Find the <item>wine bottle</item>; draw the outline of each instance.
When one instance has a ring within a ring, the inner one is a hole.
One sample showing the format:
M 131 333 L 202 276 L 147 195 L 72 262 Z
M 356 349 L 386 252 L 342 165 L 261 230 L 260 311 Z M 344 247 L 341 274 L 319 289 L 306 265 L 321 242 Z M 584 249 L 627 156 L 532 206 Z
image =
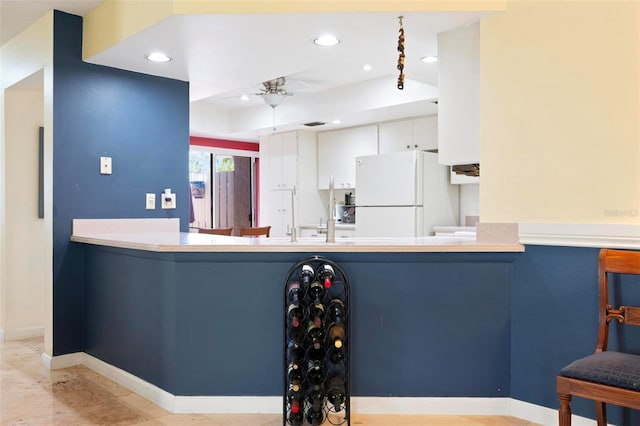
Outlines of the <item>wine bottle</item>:
M 329 302 L 327 310 L 327 317 L 330 322 L 345 322 L 346 318 L 346 307 L 344 303 L 341 299 L 335 298 Z
M 304 315 L 304 307 L 300 304 L 292 303 L 288 306 L 287 313 L 290 323 L 290 325 L 294 327 L 299 327 L 302 319 Z
M 343 348 L 344 341 L 346 334 L 346 330 L 344 325 L 341 321 L 336 323 L 333 323 L 329 325 L 327 334 L 327 338 L 330 344 L 337 348 Z
M 303 347 L 295 343 L 289 343 L 287 350 L 287 358 L 290 363 L 295 363 L 299 364 L 302 362 L 304 355 L 304 351 Z
M 287 327 L 287 336 L 290 341 L 291 342 L 298 345 L 302 345 L 305 335 L 305 331 L 304 327 L 298 324 L 298 327 L 294 326 L 290 322 Z
M 322 300 L 324 296 L 325 291 L 321 283 L 317 281 L 313 281 L 310 285 L 309 291 L 311 299 L 314 303 L 320 303 Z
M 299 304 L 303 300 L 304 296 L 304 290 L 301 286 L 300 281 L 293 281 L 288 284 L 287 288 L 287 292 L 288 296 L 290 302 L 294 304 Z
M 324 421 L 325 420 L 324 413 L 322 409 L 314 410 L 316 409 L 309 408 L 307 411 L 306 416 L 307 422 L 313 426 L 317 426 L 321 425 Z
M 320 361 L 309 361 L 308 365 L 307 374 L 306 376 L 309 382 L 314 385 L 318 385 L 322 383 L 324 379 L 324 369 Z
M 335 278 L 335 274 L 334 270 L 332 266 L 328 264 L 323 264 L 318 272 L 318 276 L 319 280 L 323 283 L 325 289 L 329 289 L 332 285 Z
M 317 302 L 309 305 L 308 309 L 309 315 L 309 319 L 312 320 L 317 327 L 322 327 L 322 321 L 325 316 L 325 306 L 321 303 Z
M 298 426 L 302 424 L 304 419 L 303 411 L 304 401 L 304 394 L 302 390 L 299 385 L 290 385 L 287 394 L 288 408 L 287 417 L 290 424 L 293 425 Z
M 345 356 L 344 349 L 343 347 L 338 348 L 334 346 L 330 346 L 328 357 L 331 363 L 335 365 L 341 365 L 344 361 Z
M 298 363 L 291 363 L 288 367 L 287 371 L 287 375 L 290 384 L 295 384 L 300 385 L 302 381 L 302 372 Z
M 344 379 L 338 375 L 335 375 L 328 379 L 327 386 L 327 399 L 334 407 L 336 412 L 341 411 L 341 406 L 345 403 L 346 399 L 346 395 L 345 384 Z
M 321 323 L 319 327 L 313 320 L 310 320 L 308 324 L 307 331 L 308 336 L 311 338 L 312 342 L 321 342 L 324 336 L 324 331 Z
M 287 419 L 290 425 L 295 426 L 302 426 L 304 419 L 304 415 L 302 411 L 302 405 L 299 401 L 295 401 L 291 406 L 287 414 Z
M 309 361 L 322 361 L 324 358 L 325 354 L 325 350 L 320 341 L 314 341 L 312 345 L 308 348 L 307 352 L 307 356 Z
M 324 402 L 325 394 L 323 386 L 321 384 L 317 384 L 310 387 L 307 394 L 307 400 L 309 404 L 309 408 L 315 410 L 321 410 L 323 406 Z
M 301 281 L 303 285 L 303 290 L 306 290 L 309 286 L 310 282 L 314 279 L 315 273 L 314 269 L 311 265 L 307 264 L 303 264 L 301 268 L 299 275 Z

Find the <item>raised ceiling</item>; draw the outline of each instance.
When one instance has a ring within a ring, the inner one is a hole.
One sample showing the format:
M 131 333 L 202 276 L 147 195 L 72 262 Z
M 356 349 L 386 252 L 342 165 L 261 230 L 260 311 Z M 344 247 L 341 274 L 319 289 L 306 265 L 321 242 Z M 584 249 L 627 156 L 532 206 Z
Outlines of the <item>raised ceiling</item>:
M 277 130 L 303 128 L 302 123 L 314 121 L 328 122 L 326 126 L 315 127 L 316 131 L 371 122 L 437 113 L 437 65 L 420 62 L 422 56 L 437 55 L 437 33 L 477 22 L 487 12 L 398 12 L 366 13 L 235 14 L 173 15 L 85 60 L 93 63 L 150 74 L 189 81 L 191 106 L 191 131 L 192 135 L 237 139 L 255 140 L 259 134 L 272 131 L 275 121 Z M 48 6 L 83 15 L 100 1 L 32 1 L 9 2 L 2 0 L 3 43 L 5 39 L 5 22 L 18 15 L 32 13 L 32 6 Z M 286 89 L 293 94 L 273 111 L 257 94 L 263 82 L 282 76 L 287 78 Z M 397 48 L 399 24 L 398 16 L 402 16 L 406 40 L 405 90 L 396 89 L 398 52 Z M 320 47 L 312 43 L 314 38 L 325 33 L 333 33 L 342 42 L 334 47 Z M 171 56 L 172 60 L 166 63 L 150 63 L 144 55 L 159 50 Z M 239 99 L 242 94 L 249 95 L 249 101 L 244 102 Z M 362 70 L 364 64 L 372 65 L 370 71 Z M 332 120 L 341 120 L 341 124 L 332 124 Z

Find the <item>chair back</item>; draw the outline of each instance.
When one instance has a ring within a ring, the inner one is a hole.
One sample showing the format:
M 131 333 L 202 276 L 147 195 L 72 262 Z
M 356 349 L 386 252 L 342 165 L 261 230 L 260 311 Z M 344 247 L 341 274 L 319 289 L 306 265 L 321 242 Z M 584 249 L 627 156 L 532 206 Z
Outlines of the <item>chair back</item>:
M 270 230 L 271 226 L 267 226 L 263 227 L 245 227 L 241 228 L 240 232 L 240 236 L 242 237 L 247 236 L 253 237 L 254 236 L 262 236 L 269 237 L 270 233 Z
M 233 228 L 212 228 L 214 229 L 206 228 L 198 228 L 198 232 L 200 233 L 207 234 L 220 235 L 231 236 Z
M 614 320 L 618 321 L 620 324 L 640 326 L 640 306 L 622 305 L 616 307 L 611 305 L 609 297 L 610 293 L 609 286 L 609 279 L 612 274 L 623 274 L 640 275 L 640 252 L 608 249 L 601 249 L 599 257 L 599 274 L 598 278 L 599 294 L 599 331 L 596 352 L 607 351 L 609 324 Z

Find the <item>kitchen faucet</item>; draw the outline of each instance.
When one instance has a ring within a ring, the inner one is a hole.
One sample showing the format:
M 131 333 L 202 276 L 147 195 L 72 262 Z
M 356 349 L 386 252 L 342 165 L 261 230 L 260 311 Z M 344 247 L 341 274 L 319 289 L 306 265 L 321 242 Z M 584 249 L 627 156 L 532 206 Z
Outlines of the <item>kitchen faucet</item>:
M 331 175 L 329 185 L 329 218 L 327 221 L 327 231 L 326 242 L 335 243 L 335 222 L 334 213 L 335 209 L 334 188 L 334 177 Z
M 295 221 L 295 201 L 296 191 L 296 187 L 295 184 L 291 190 L 291 222 L 292 226 L 291 233 L 291 242 L 296 242 L 297 240 Z

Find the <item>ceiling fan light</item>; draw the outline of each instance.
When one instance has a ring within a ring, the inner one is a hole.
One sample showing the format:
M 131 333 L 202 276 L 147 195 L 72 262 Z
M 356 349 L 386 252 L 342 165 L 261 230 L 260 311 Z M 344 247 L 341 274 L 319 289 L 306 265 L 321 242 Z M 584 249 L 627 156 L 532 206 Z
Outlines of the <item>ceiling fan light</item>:
M 337 45 L 340 42 L 335 36 L 327 34 L 326 35 L 322 35 L 314 40 L 314 44 L 321 46 L 333 46 Z
M 285 98 L 286 97 L 284 94 L 276 92 L 270 92 L 263 95 L 262 95 L 265 102 L 273 108 L 274 108 L 281 104 Z

